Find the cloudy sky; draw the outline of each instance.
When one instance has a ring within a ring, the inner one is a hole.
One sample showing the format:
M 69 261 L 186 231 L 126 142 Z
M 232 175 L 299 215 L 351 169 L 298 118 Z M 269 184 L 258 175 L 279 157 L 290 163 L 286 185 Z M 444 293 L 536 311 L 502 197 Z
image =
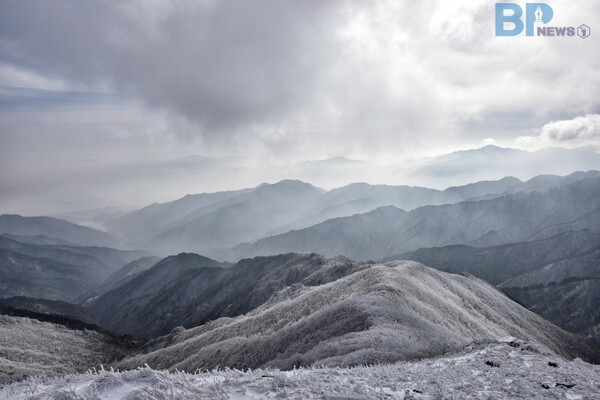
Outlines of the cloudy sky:
M 137 206 L 156 201 L 165 201 L 187 193 L 245 187 L 274 178 L 273 171 L 294 171 L 311 161 L 342 157 L 379 166 L 400 164 L 419 158 L 490 144 L 532 150 L 552 146 L 570 147 L 600 144 L 600 57 L 598 38 L 600 3 L 593 0 L 554 0 L 549 3 L 554 10 L 553 26 L 576 26 L 586 22 L 593 29 L 590 38 L 494 37 L 494 1 L 454 0 L 402 1 L 300 0 L 210 0 L 50 1 L 6 0 L 0 6 L 0 212 L 39 213 L 110 205 Z

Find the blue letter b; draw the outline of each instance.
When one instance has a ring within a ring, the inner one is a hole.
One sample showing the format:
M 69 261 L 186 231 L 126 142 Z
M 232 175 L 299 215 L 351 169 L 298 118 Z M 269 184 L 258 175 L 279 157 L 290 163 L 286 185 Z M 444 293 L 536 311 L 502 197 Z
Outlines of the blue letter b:
M 519 5 L 512 3 L 495 3 L 496 31 L 496 36 L 515 36 L 521 33 L 524 26 L 521 18 L 522 14 L 522 10 Z M 515 25 L 513 29 L 504 29 L 504 23 L 512 23 Z M 505 15 L 505 10 L 512 10 L 512 15 Z

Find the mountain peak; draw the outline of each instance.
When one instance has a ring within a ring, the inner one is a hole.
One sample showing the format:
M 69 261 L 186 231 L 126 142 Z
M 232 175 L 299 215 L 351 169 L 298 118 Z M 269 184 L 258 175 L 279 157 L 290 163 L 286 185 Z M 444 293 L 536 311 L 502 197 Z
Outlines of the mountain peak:
M 274 183 L 264 183 L 258 186 L 256 190 L 267 190 L 271 189 L 286 190 L 309 190 L 314 191 L 325 192 L 324 190 L 315 186 L 311 184 L 300 180 L 294 179 L 285 179 Z
M 202 263 L 202 264 L 206 263 L 211 264 L 218 264 L 218 262 L 212 259 L 195 253 L 187 252 L 181 252 L 181 253 L 167 257 L 159 262 L 158 264 L 173 263 L 171 262 L 177 263 L 181 263 L 190 264 L 192 263 L 197 264 Z

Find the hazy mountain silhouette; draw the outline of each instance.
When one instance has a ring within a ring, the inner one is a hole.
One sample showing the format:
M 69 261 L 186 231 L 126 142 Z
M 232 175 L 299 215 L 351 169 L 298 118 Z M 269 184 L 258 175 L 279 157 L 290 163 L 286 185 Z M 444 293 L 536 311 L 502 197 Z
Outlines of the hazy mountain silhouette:
M 18 215 L 13 215 L 5 214 L 0 216 L 0 234 L 5 233 L 14 235 L 33 236 L 42 235 L 85 246 L 100 246 L 115 247 L 117 244 L 116 240 L 107 233 L 88 227 L 78 225 L 59 219 L 48 217 L 25 217 Z
M 101 247 L 70 246 L 62 245 L 42 245 L 20 242 L 5 235 L 0 235 L 0 297 L 23 296 L 68 301 L 73 301 L 90 293 L 101 285 L 107 277 L 128 263 L 146 254 L 138 251 L 127 251 Z
M 546 148 L 535 151 L 525 151 L 513 148 L 506 148 L 491 145 L 478 148 L 458 151 L 443 155 L 424 161 L 422 166 L 412 169 L 398 169 L 395 174 L 403 176 L 409 181 L 424 182 L 425 185 L 436 187 L 443 185 L 461 185 L 467 182 L 498 179 L 507 175 L 511 175 L 526 180 L 537 175 L 548 174 L 564 175 L 580 170 L 600 169 L 600 156 L 597 149 L 593 146 L 581 147 L 572 149 L 558 148 Z
M 218 247 L 226 247 L 246 241 L 259 239 L 273 229 L 289 221 L 304 215 L 318 200 L 323 190 L 299 181 L 282 181 L 272 185 L 262 185 L 245 195 L 234 204 L 223 206 L 211 212 L 198 217 L 194 215 L 188 216 L 185 224 L 162 233 L 148 243 L 144 248 L 158 248 L 169 253 L 176 253 L 182 251 L 190 251 L 203 252 Z
M 540 176 L 524 182 L 512 177 L 506 177 L 496 181 L 482 181 L 462 186 L 452 187 L 442 191 L 420 187 L 380 185 L 356 183 L 328 191 L 323 191 L 303 182 L 286 180 L 275 184 L 264 184 L 252 189 L 238 191 L 196 195 L 190 195 L 172 202 L 153 205 L 111 220 L 106 223 L 111 233 L 122 239 L 126 245 L 141 247 L 167 254 L 189 251 L 215 255 L 221 255 L 215 249 L 222 249 L 272 236 L 310 227 L 331 219 L 369 212 L 384 206 L 392 206 L 407 211 L 426 205 L 452 204 L 468 200 L 492 199 L 509 193 L 538 191 L 544 192 L 553 187 L 599 175 L 595 170 L 587 173 L 577 173 L 564 177 L 550 175 Z
M 474 246 L 488 246 L 547 238 L 563 232 L 585 229 L 593 229 L 600 225 L 600 177 L 587 177 L 577 181 L 549 188 L 545 191 L 520 192 L 507 194 L 490 200 L 469 201 L 441 206 L 426 206 L 407 212 L 394 207 L 383 207 L 371 212 L 348 217 L 332 219 L 308 228 L 266 238 L 251 244 L 245 244 L 229 249 L 210 253 L 214 258 L 232 260 L 259 255 L 266 255 L 290 252 L 317 252 L 327 256 L 344 255 L 357 260 L 378 259 L 425 247 L 444 246 L 454 244 L 466 244 Z

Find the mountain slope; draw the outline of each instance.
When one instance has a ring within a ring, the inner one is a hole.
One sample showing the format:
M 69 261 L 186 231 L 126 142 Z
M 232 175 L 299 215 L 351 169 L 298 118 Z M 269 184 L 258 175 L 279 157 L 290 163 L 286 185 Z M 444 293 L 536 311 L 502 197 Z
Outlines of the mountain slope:
M 233 248 L 208 253 L 214 258 L 232 260 L 259 255 L 265 255 L 292 252 L 306 252 L 315 251 L 327 256 L 342 255 L 355 259 L 379 259 L 425 247 L 444 246 L 454 244 L 466 244 L 474 246 L 488 246 L 546 238 L 568 231 L 597 228 L 600 224 L 600 177 L 592 177 L 549 189 L 543 193 L 535 191 L 528 193 L 523 192 L 513 193 L 489 200 L 471 201 L 439 206 L 426 206 L 407 212 L 391 207 L 384 207 L 368 213 L 349 217 L 332 219 L 312 227 L 262 239 L 254 243 L 240 245 Z
M 311 227 L 261 239 L 251 244 L 242 244 L 232 248 L 207 252 L 214 258 L 231 261 L 260 255 L 264 256 L 292 252 L 315 252 L 329 256 L 341 255 L 360 260 L 381 258 L 381 254 L 389 254 L 389 238 L 395 235 L 398 228 L 395 222 L 404 220 L 408 213 L 394 207 L 382 207 L 368 213 L 345 217 L 331 219 Z
M 503 282 L 499 287 L 529 287 L 539 285 L 550 285 L 559 283 L 568 280 L 600 279 L 600 239 L 599 237 L 594 246 L 590 249 L 585 249 L 578 252 L 578 254 L 568 258 L 564 258 L 546 265 L 542 268 L 518 276 Z
M 117 242 L 113 237 L 106 233 L 92 228 L 78 225 L 59 219 L 47 217 L 25 217 L 18 215 L 13 215 L 5 214 L 0 216 L 0 233 L 6 233 L 14 235 L 34 236 L 38 235 L 42 235 L 63 240 L 80 245 L 89 246 L 99 246 L 116 247 Z
M 600 278 L 595 278 L 578 279 L 568 280 L 554 284 L 525 287 L 506 287 L 502 288 L 510 297 L 520 302 L 541 316 L 573 332 L 581 332 L 600 323 Z
M 409 210 L 427 204 L 437 204 L 452 203 L 458 199 L 453 196 L 446 196 L 443 192 L 425 188 L 402 186 L 372 185 L 364 183 L 353 184 L 327 192 L 314 208 L 307 213 L 308 215 L 280 226 L 265 235 L 270 236 L 275 235 L 316 225 L 329 219 L 353 215 L 368 212 L 384 206 L 392 205 L 399 208 Z
M 243 197 L 250 189 L 246 190 L 189 195 L 171 202 L 151 205 L 139 210 L 133 211 L 105 222 L 105 226 L 115 235 L 134 247 L 138 247 L 146 243 L 165 230 L 181 225 L 181 221 L 190 220 L 189 215 L 202 209 L 207 213 L 212 210 L 211 206 L 226 204 L 230 201 L 235 202 L 237 197 Z M 200 213 L 193 218 L 203 215 Z
M 246 196 L 240 201 L 234 204 L 221 207 L 211 212 L 188 221 L 185 224 L 162 233 L 148 243 L 144 248 L 160 249 L 171 254 L 183 251 L 192 251 L 201 253 L 214 248 L 228 247 L 240 243 L 261 238 L 269 231 L 296 218 L 305 215 L 306 211 L 312 207 L 319 198 L 323 191 L 309 184 L 298 181 L 282 181 L 272 185 L 261 185 Z
M 80 296 L 87 295 L 91 290 L 100 286 L 108 276 L 130 261 L 146 253 L 135 251 L 128 251 L 99 247 L 72 246 L 60 245 L 40 245 L 20 242 L 0 234 L 0 297 L 22 296 L 43 298 L 53 300 L 74 301 Z
M 514 243 L 492 247 L 478 248 L 467 246 L 449 246 L 437 248 L 426 248 L 392 257 L 387 259 L 407 259 L 420 262 L 442 271 L 455 273 L 464 272 L 470 273 L 498 286 L 511 297 L 548 320 L 569 331 L 578 332 L 589 326 L 600 323 L 600 298 L 598 288 L 600 277 L 600 230 L 584 230 L 573 232 L 567 232 L 545 239 L 530 242 Z
M 122 286 L 140 274 L 154 266 L 160 259 L 159 257 L 147 256 L 132 261 L 119 269 L 106 278 L 99 290 L 100 292 L 104 292 L 112 290 L 120 286 Z
M 74 265 L 46 258 L 37 258 L 24 255 L 8 250 L 0 249 L 0 297 L 9 297 L 18 296 L 35 297 L 53 300 L 74 301 L 79 297 L 87 293 L 103 280 L 104 275 L 101 271 L 91 268 L 83 268 L 79 265 Z
M 281 291 L 266 303 L 245 315 L 234 318 L 223 318 L 189 330 L 179 329 L 150 343 L 144 352 L 125 359 L 117 364 L 121 368 L 133 368 L 147 364 L 154 368 L 192 370 L 227 366 L 239 368 L 274 367 L 287 369 L 301 365 L 331 365 L 344 366 L 388 362 L 432 356 L 459 349 L 474 341 L 493 340 L 510 334 L 544 344 L 562 356 L 596 358 L 599 354 L 580 338 L 565 332 L 514 302 L 497 290 L 477 278 L 444 273 L 413 262 L 397 262 L 384 265 L 374 265 L 331 282 L 311 287 L 295 285 Z
M 64 317 L 70 319 L 80 321 L 87 324 L 95 325 L 96 323 L 93 317 L 87 309 L 80 305 L 59 301 L 19 296 L 0 299 L 0 309 L 2 308 L 25 312 L 47 315 Z
M 528 242 L 510 243 L 497 246 L 480 248 L 462 245 L 456 245 L 428 248 L 422 248 L 415 251 L 387 257 L 382 261 L 403 260 L 413 260 L 445 272 L 458 273 L 470 273 L 495 285 L 514 279 L 524 274 L 533 273 L 550 264 L 564 260 L 569 260 L 589 253 L 600 245 L 600 230 L 583 230 L 566 232 L 547 238 Z M 573 275 L 568 274 L 557 280 L 567 279 Z
M 276 292 L 290 285 L 307 280 L 312 284 L 338 278 L 353 268 L 359 268 L 360 264 L 344 259 L 328 259 L 316 254 L 289 254 L 244 260 L 225 269 L 222 264 L 189 253 L 166 259 L 121 287 L 105 294 L 89 303 L 89 307 L 95 314 L 103 327 L 119 333 L 148 337 L 154 337 L 168 333 L 177 326 L 193 327 L 221 317 L 234 317 L 247 312 L 263 304 Z M 162 277 L 158 280 L 154 277 L 158 272 L 154 269 L 169 270 L 168 278 Z M 160 285 L 150 287 L 149 282 L 160 281 Z
M 208 287 L 212 283 L 209 278 L 213 275 L 219 275 L 227 265 L 195 254 L 182 253 L 178 255 L 165 258 L 146 271 L 139 274 L 125 284 L 114 289 L 93 300 L 88 306 L 97 318 L 98 322 L 102 327 L 115 332 L 133 334 L 140 336 L 150 336 L 152 332 L 160 329 L 159 319 L 169 316 L 165 310 L 169 307 L 182 307 L 181 297 L 186 295 L 180 292 L 177 296 L 170 297 L 166 303 L 155 299 L 181 280 L 186 281 L 191 280 L 191 274 L 198 270 L 205 274 L 201 285 Z
M 79 250 L 71 251 L 79 247 L 61 247 L 54 245 L 39 245 L 24 243 L 7 238 L 9 237 L 0 236 L 0 249 L 8 250 L 22 254 L 30 257 L 50 259 L 73 265 L 80 265 L 90 269 L 94 269 L 99 273 L 104 270 L 108 272 L 111 268 L 105 261 Z
M 147 254 L 148 253 L 131 250 L 120 250 L 103 247 L 71 246 L 67 245 L 42 245 L 26 243 L 11 239 L 5 235 L 0 235 L 0 248 L 13 251 L 28 256 L 38 258 L 46 258 L 74 265 L 80 265 L 86 268 L 91 268 L 106 276 L 129 262 Z
M 384 206 L 393 206 L 408 211 L 427 205 L 435 205 L 450 204 L 468 200 L 492 199 L 502 195 L 522 191 L 526 192 L 537 191 L 544 192 L 552 188 L 590 177 L 600 176 L 600 172 L 596 171 L 578 172 L 565 176 L 548 175 L 535 177 L 525 182 L 513 177 L 507 177 L 494 181 L 482 181 L 460 186 L 449 187 L 443 191 L 419 187 L 380 185 L 372 185 L 364 183 L 356 183 L 328 191 L 310 215 L 281 226 L 267 234 L 271 236 L 309 227 L 330 219 L 368 212 Z
M 506 281 L 499 286 L 512 297 L 543 317 L 552 321 L 558 325 L 572 331 L 580 331 L 591 326 L 600 324 L 600 241 L 596 248 L 583 255 L 554 262 L 542 268 Z
M 0 384 L 23 379 L 28 376 L 44 374 L 54 376 L 68 373 L 83 372 L 92 367 L 99 367 L 124 356 L 126 348 L 118 340 L 110 336 L 95 331 L 70 329 L 60 325 L 28 318 L 0 315 Z
M 35 235 L 31 236 L 21 235 L 13 235 L 6 233 L 0 235 L 2 237 L 14 240 L 23 243 L 38 245 L 59 245 L 71 246 L 73 247 L 78 245 L 61 239 L 54 238 L 43 235 Z

